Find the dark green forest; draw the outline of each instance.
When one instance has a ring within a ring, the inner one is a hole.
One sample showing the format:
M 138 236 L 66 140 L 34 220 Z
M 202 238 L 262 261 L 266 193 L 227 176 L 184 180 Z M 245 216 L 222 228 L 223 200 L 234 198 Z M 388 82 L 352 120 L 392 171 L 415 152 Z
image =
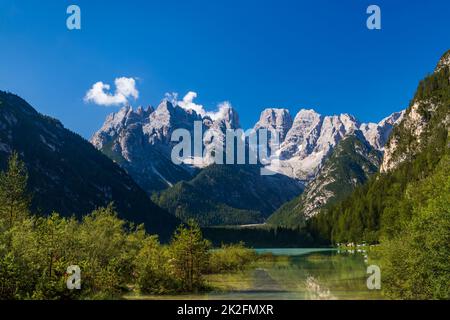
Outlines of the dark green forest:
M 265 176 L 260 175 L 260 165 L 227 165 L 213 164 L 203 169 L 192 179 L 188 181 L 182 181 L 167 189 L 153 195 L 152 200 L 166 210 L 182 220 L 193 218 L 203 226 L 235 225 L 261 223 L 275 210 L 281 205 L 300 194 L 303 187 L 297 181 L 282 175 Z

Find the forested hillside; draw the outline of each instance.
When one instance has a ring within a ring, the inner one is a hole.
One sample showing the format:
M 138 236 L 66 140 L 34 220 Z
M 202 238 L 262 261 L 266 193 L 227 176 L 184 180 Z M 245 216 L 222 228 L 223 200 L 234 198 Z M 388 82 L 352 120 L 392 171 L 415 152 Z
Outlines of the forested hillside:
M 183 181 L 153 197 L 154 201 L 159 205 L 183 220 L 194 218 L 203 226 L 220 225 L 233 225 L 258 223 L 262 222 L 277 208 L 302 192 L 303 186 L 293 179 L 282 175 L 262 176 L 260 172 L 260 167 L 255 165 L 219 165 L 215 164 L 204 169 L 190 181 Z
M 376 251 L 379 255 L 385 292 L 390 298 L 415 299 L 450 299 L 450 274 L 449 270 L 450 252 L 450 137 L 449 133 L 450 115 L 450 52 L 446 52 L 435 72 L 427 77 L 420 84 L 402 123 L 394 130 L 385 153 L 381 172 L 343 201 L 332 207 L 323 211 L 308 222 L 308 227 L 318 241 L 327 243 L 352 242 L 381 243 Z
M 429 76 L 420 83 L 415 96 L 401 124 L 395 128 L 389 142 L 396 146 L 394 151 L 389 154 L 391 166 L 396 166 L 371 178 L 369 182 L 355 191 L 351 196 L 334 206 L 326 210 L 310 221 L 311 227 L 323 238 L 332 242 L 355 241 L 364 241 L 377 242 L 382 236 L 392 237 L 402 230 L 405 222 L 412 218 L 414 209 L 413 196 L 416 191 L 415 186 L 433 175 L 439 166 L 446 166 L 449 144 L 448 136 L 450 99 L 449 67 L 445 67 Z
M 308 185 L 303 194 L 284 205 L 275 212 L 268 220 L 269 224 L 287 227 L 299 227 L 304 226 L 307 219 L 319 213 L 322 208 L 326 208 L 348 196 L 356 187 L 366 182 L 370 176 L 378 170 L 381 160 L 381 152 L 373 148 L 365 139 L 361 132 L 357 130 L 340 141 L 336 148 L 325 162 L 323 166 L 315 178 Z
M 179 223 L 177 219 L 153 203 L 147 195 L 133 180 L 126 172 L 111 160 L 93 147 L 88 141 L 67 129 L 57 120 L 39 113 L 23 99 L 11 93 L 0 91 L 0 169 L 6 169 L 8 159 L 13 152 L 17 152 L 25 163 L 28 174 L 28 187 L 32 196 L 31 207 L 32 211 L 44 215 L 48 215 L 55 211 L 64 216 L 75 215 L 78 219 L 89 212 L 113 202 L 120 218 L 136 223 L 144 223 L 148 231 L 160 234 L 163 238 L 167 239 Z

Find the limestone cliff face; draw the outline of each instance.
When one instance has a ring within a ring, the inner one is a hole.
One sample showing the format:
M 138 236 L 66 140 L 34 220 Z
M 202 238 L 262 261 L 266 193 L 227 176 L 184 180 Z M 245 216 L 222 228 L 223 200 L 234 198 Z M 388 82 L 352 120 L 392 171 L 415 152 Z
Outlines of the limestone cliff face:
M 406 112 L 404 119 L 401 123 L 401 127 L 407 129 L 412 137 L 414 137 L 415 142 L 412 143 L 408 149 L 408 153 L 412 153 L 416 151 L 421 141 L 421 134 L 424 130 L 427 124 L 426 120 L 418 111 L 420 106 L 424 105 L 424 103 L 420 101 L 416 101 Z M 389 140 L 389 141 L 385 148 L 383 160 L 380 170 L 382 172 L 387 172 L 397 167 L 402 162 L 407 159 L 407 154 L 400 154 L 398 151 L 398 146 L 403 143 L 399 134 L 394 133 Z
M 280 160 L 275 163 L 268 165 L 269 170 L 297 179 L 308 182 L 314 179 L 325 162 L 342 139 L 356 130 L 360 130 L 365 140 L 376 150 L 383 151 L 385 145 L 393 129 L 402 119 L 404 112 L 395 112 L 378 123 L 365 123 L 361 124 L 353 115 L 345 114 L 327 116 L 323 116 L 313 110 L 302 109 L 297 114 L 292 122 L 289 131 L 285 132 L 288 126 L 265 125 L 266 127 L 279 128 L 281 140 L 280 156 Z M 270 118 L 271 113 L 265 111 L 261 116 L 262 119 Z M 280 114 L 282 109 L 274 109 L 279 111 L 274 114 Z M 281 133 L 287 132 L 282 136 Z
M 199 115 L 196 111 L 183 108 L 164 99 L 156 109 L 150 107 L 146 109 L 140 107 L 135 110 L 129 106 L 124 107 L 117 112 L 109 115 L 102 127 L 94 135 L 91 140 L 92 144 L 119 164 L 149 193 L 167 188 L 182 180 L 190 180 L 195 173 L 214 162 L 214 150 L 224 144 L 226 130 L 240 128 L 238 113 L 230 106 L 225 104 L 213 118 L 207 114 Z M 300 109 L 293 120 L 287 109 L 277 108 L 268 108 L 261 113 L 259 121 L 253 126 L 254 130 L 267 129 L 279 133 L 280 142 L 279 159 L 276 163 L 267 164 L 267 169 L 295 180 L 308 182 L 313 179 L 339 142 L 347 135 L 355 130 L 360 130 L 369 144 L 381 152 L 393 128 L 403 118 L 403 112 L 397 112 L 377 123 L 362 124 L 352 115 L 346 114 L 323 116 L 313 110 Z M 173 145 L 170 134 L 177 129 L 185 129 L 193 133 L 195 121 L 201 121 L 204 132 L 208 130 L 214 137 L 204 134 L 203 143 L 206 151 L 203 159 L 191 158 L 185 159 L 183 165 L 176 165 L 171 160 L 171 152 Z
M 203 163 L 199 165 L 192 159 L 188 159 L 181 165 L 175 164 L 171 158 L 172 147 L 178 142 L 171 141 L 172 132 L 177 129 L 184 129 L 190 132 L 193 138 L 195 121 L 201 122 L 203 131 L 212 130 L 218 138 L 213 143 L 223 143 L 226 129 L 234 129 L 239 127 L 239 118 L 234 109 L 229 106 L 223 107 L 213 120 L 207 115 L 199 115 L 193 110 L 187 110 L 164 99 L 156 109 L 149 107 L 144 110 L 141 106 L 135 110 L 129 106 L 125 106 L 116 113 L 109 115 L 100 129 L 95 133 L 91 139 L 92 144 L 116 162 L 128 172 L 141 187 L 149 193 L 167 188 L 182 180 L 190 180 Z M 204 141 L 207 150 L 214 146 L 208 141 Z
M 424 88 L 423 82 L 419 86 L 418 91 L 411 105 L 406 111 L 402 120 L 392 134 L 385 148 L 383 160 L 380 171 L 385 173 L 396 168 L 403 162 L 411 158 L 419 152 L 424 142 L 424 136 L 430 129 L 430 125 L 436 125 L 432 120 L 437 112 L 441 112 L 443 108 L 448 110 L 449 106 L 445 106 L 441 96 L 443 94 L 448 94 L 447 87 L 439 88 L 442 84 L 437 84 L 438 79 L 441 78 L 445 81 L 450 81 L 449 75 L 450 69 L 450 50 L 442 56 L 434 72 L 435 78 L 428 81 L 428 86 Z M 449 117 L 448 115 L 440 120 L 446 122 L 448 126 Z M 434 84 L 429 83 L 434 80 Z
M 257 130 L 261 129 L 274 130 L 279 134 L 279 139 L 283 142 L 287 134 L 291 128 L 293 123 L 293 120 L 289 112 L 290 111 L 286 109 L 272 108 L 268 108 L 263 111 L 260 116 L 260 120 L 255 124 L 254 129 Z
M 319 171 L 315 178 L 308 184 L 302 195 L 287 203 L 280 208 L 269 218 L 268 223 L 271 224 L 289 227 L 296 226 L 301 226 L 310 218 L 318 214 L 321 209 L 343 199 L 347 196 L 358 186 L 364 183 L 368 180 L 369 176 L 377 172 L 381 161 L 381 151 L 377 150 L 370 145 L 360 130 L 356 130 L 344 137 L 338 144 Z

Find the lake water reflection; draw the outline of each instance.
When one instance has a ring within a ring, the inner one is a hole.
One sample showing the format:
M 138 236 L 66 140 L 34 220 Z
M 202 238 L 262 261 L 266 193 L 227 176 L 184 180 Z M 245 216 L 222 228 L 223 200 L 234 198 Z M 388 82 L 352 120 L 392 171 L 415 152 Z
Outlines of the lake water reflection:
M 380 290 L 369 290 L 366 284 L 367 276 L 367 264 L 363 255 L 359 253 L 345 253 L 332 249 L 300 249 L 257 249 L 258 254 L 272 254 L 274 258 L 256 264 L 246 271 L 231 274 L 211 275 L 206 279 L 216 290 L 208 293 L 172 296 L 157 296 L 145 297 L 152 299 L 253 299 L 257 300 L 272 299 L 293 299 L 297 300 L 312 299 L 382 299 Z

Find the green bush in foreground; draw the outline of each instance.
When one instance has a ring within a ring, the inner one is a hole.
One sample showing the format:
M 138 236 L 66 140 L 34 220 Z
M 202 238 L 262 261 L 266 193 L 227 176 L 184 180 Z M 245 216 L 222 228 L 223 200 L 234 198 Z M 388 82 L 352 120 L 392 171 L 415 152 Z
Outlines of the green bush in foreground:
M 246 248 L 242 242 L 238 244 L 223 245 L 220 249 L 213 251 L 211 254 L 209 269 L 208 272 L 213 273 L 232 272 L 239 271 L 246 267 L 250 263 L 257 259 L 256 251 Z
M 163 294 L 176 292 L 180 287 L 179 281 L 175 277 L 175 273 L 171 263 L 171 254 L 169 248 L 166 246 L 161 246 L 156 236 L 149 236 L 144 240 L 135 260 L 135 266 L 136 286 L 140 293 L 145 294 Z
M 446 155 L 442 158 L 433 175 L 415 184 L 410 185 L 407 191 L 407 198 L 414 211 L 412 219 L 404 222 L 403 228 L 399 235 L 393 238 L 382 241 L 383 275 L 384 275 L 385 291 L 390 297 L 406 299 L 450 299 L 450 177 L 448 173 L 450 169 L 450 156 Z

